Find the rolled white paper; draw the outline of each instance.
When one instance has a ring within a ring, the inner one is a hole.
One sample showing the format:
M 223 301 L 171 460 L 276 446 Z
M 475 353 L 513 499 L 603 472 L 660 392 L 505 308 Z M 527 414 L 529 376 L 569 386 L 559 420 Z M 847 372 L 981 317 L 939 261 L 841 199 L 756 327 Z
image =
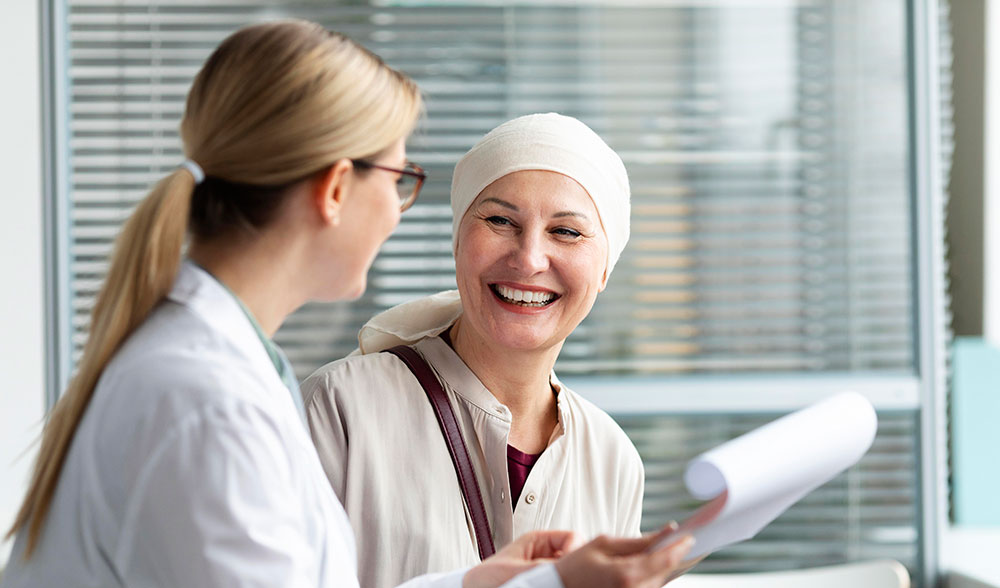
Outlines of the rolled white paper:
M 790 506 L 858 461 L 872 445 L 877 427 L 875 409 L 863 395 L 846 391 L 783 417 L 708 451 L 690 462 L 685 473 L 685 485 L 694 497 L 711 501 L 681 525 L 680 531 L 692 533 L 696 542 L 688 558 L 693 559 L 734 543 L 751 538 Z

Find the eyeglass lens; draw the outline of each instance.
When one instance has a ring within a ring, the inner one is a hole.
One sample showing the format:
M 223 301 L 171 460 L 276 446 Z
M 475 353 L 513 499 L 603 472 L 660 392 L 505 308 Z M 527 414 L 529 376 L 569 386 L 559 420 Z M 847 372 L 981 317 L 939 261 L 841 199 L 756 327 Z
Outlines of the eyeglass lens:
M 401 204 L 405 203 L 413 197 L 418 181 L 418 179 L 407 174 L 400 174 L 396 184 L 397 190 Z

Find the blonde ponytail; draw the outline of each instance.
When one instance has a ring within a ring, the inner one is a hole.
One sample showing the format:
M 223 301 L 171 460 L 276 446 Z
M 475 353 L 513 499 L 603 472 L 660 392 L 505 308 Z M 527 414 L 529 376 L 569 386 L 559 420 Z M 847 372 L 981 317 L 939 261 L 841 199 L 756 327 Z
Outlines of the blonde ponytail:
M 28 536 L 24 556 L 30 557 L 39 540 L 71 442 L 93 394 L 98 380 L 114 353 L 157 304 L 168 292 L 178 272 L 186 232 L 194 180 L 187 171 L 176 171 L 158 183 L 132 214 L 118 237 L 107 278 L 97 298 L 91 320 L 89 336 L 75 375 L 64 394 L 55 406 L 43 431 L 41 447 L 26 497 L 8 534 L 8 538 L 28 523 Z
M 119 236 L 108 275 L 93 311 L 90 332 L 78 370 L 47 422 L 30 486 L 8 536 L 27 528 L 26 558 L 38 544 L 69 449 L 101 375 L 115 353 L 169 291 L 178 271 L 184 243 L 189 231 L 194 239 L 225 238 L 229 231 L 261 228 L 273 218 L 285 188 L 341 160 L 374 156 L 410 134 L 422 111 L 422 99 L 414 82 L 350 39 L 311 22 L 291 20 L 249 26 L 231 35 L 216 49 L 198 74 L 189 93 L 180 130 L 185 154 L 200 165 L 206 177 L 197 187 L 190 172 L 179 169 L 161 181 L 136 209 Z

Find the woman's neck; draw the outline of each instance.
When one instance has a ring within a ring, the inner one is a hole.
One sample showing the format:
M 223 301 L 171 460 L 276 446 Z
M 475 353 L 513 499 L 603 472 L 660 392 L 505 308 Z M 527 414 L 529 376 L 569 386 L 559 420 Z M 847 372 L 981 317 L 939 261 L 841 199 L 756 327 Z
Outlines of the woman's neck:
M 551 386 L 550 377 L 560 346 L 544 350 L 499 350 L 485 342 L 471 327 L 464 327 L 461 316 L 451 329 L 450 336 L 455 351 L 491 394 L 511 411 L 512 423 L 509 444 L 527 453 L 538 453 L 544 450 L 554 427 L 559 422 L 556 399 Z
M 268 337 L 272 337 L 287 317 L 308 299 L 308 295 L 302 291 L 301 273 L 296 271 L 294 249 L 284 244 L 278 244 L 266 236 L 259 236 L 253 239 L 225 241 L 221 239 L 212 243 L 192 243 L 188 252 L 188 257 L 211 274 L 237 296 L 248 309 Z

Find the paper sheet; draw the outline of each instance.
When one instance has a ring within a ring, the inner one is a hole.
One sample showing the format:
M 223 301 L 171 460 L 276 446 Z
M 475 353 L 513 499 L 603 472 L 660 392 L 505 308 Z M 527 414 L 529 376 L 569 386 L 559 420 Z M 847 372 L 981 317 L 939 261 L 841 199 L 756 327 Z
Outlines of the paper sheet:
M 863 395 L 846 391 L 783 417 L 704 453 L 690 462 L 685 474 L 685 484 L 694 498 L 710 500 L 680 525 L 678 532 L 663 540 L 660 545 L 673 540 L 681 533 L 691 533 L 697 541 L 687 559 L 694 559 L 731 544 L 751 538 L 790 506 L 858 461 L 869 449 L 874 439 L 877 426 L 876 411 Z

